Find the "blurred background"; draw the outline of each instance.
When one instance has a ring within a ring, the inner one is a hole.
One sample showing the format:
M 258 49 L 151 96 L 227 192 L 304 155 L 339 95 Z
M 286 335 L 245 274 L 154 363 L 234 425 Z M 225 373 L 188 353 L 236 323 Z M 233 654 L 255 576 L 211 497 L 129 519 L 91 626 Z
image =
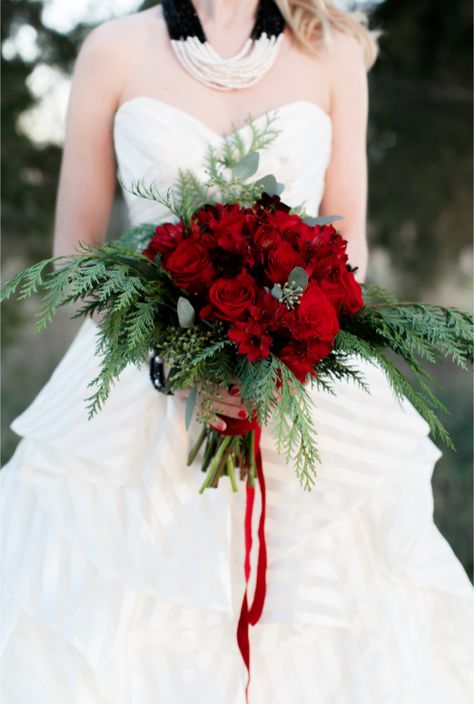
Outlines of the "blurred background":
M 370 86 L 368 235 L 371 253 L 368 279 L 397 292 L 400 297 L 456 306 L 472 311 L 472 3 L 465 0 L 383 0 L 376 2 L 346 3 L 345 7 L 361 7 L 370 13 L 372 26 L 383 28 L 380 57 L 369 75 Z M 81 41 L 94 24 L 156 4 L 126 0 L 2 0 L 2 213 L 3 235 L 2 261 L 4 277 L 51 253 L 55 202 L 71 70 Z M 435 521 L 461 560 L 472 580 L 472 447 L 473 407 L 471 376 L 445 363 L 431 370 L 444 387 L 438 393 L 452 413 L 442 418 L 453 438 L 458 452 L 444 449 L 434 473 Z M 39 335 L 31 334 L 37 301 L 4 305 L 2 320 L 2 465 L 9 459 L 19 439 L 9 428 L 9 424 L 34 398 L 64 354 L 79 325 L 62 310 L 51 327 Z M 126 223 L 119 187 L 110 219 L 108 237 L 117 236 Z

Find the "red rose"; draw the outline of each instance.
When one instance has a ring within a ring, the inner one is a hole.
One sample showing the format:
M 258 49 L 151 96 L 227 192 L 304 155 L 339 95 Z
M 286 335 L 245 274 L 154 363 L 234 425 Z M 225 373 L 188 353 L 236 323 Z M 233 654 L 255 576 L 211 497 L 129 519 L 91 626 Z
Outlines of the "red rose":
M 231 322 L 242 320 L 248 316 L 249 306 L 254 303 L 257 291 L 253 278 L 248 273 L 244 272 L 233 278 L 228 279 L 222 278 L 215 281 L 210 288 L 208 296 L 209 304 L 201 310 L 201 317 L 206 319 L 219 318 Z
M 265 333 L 261 325 L 256 320 L 249 320 L 245 322 L 238 322 L 228 330 L 228 336 L 231 341 L 238 345 L 238 353 L 245 354 L 250 362 L 265 358 L 269 355 L 272 342 L 273 341 L 271 335 Z
M 154 261 L 157 253 L 164 255 L 172 252 L 183 239 L 185 232 L 184 222 L 180 221 L 177 223 L 166 223 L 157 226 L 151 239 L 143 253 L 150 259 Z
M 320 341 L 331 342 L 337 334 L 339 330 L 339 324 L 335 309 L 319 286 L 314 282 L 310 282 L 303 294 L 298 306 L 288 311 L 285 317 L 288 326 L 293 336 L 296 340 L 301 340 L 316 339 Z
M 330 343 L 316 340 L 307 340 L 309 341 L 299 342 L 293 341 L 286 345 L 280 352 L 278 356 L 290 370 L 300 382 L 305 383 L 308 374 L 316 375 L 314 368 L 319 360 L 325 357 L 330 353 L 332 348 Z
M 289 275 L 294 268 L 298 266 L 301 267 L 305 265 L 300 254 L 288 243 L 283 240 L 279 244 L 270 249 L 268 253 L 265 268 L 265 272 L 269 280 L 272 284 L 277 283 L 283 285 L 287 282 Z
M 186 238 L 179 243 L 175 250 L 165 257 L 163 263 L 164 268 L 169 271 L 175 284 L 187 290 L 192 293 L 197 293 L 201 292 L 210 286 L 215 276 L 215 268 L 210 258 L 208 249 L 202 243 L 191 238 Z
M 355 279 L 353 273 L 347 269 L 346 264 L 341 264 L 330 277 L 323 279 L 320 283 L 321 288 L 336 310 L 338 314 L 347 313 L 351 315 L 358 311 L 364 304 L 361 286 Z

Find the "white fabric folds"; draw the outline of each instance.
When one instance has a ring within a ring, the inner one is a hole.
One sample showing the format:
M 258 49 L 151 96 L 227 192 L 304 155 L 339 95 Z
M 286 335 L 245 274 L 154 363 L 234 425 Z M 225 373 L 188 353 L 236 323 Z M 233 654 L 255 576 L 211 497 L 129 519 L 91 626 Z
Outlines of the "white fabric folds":
M 11 424 L 21 440 L 13 457 L 0 474 L 2 505 L 3 704 L 244 704 L 246 674 L 235 636 L 244 587 L 243 558 L 244 485 L 236 495 L 223 477 L 219 489 L 198 493 L 202 478 L 198 462 L 187 468 L 186 454 L 199 429 L 185 433 L 183 401 L 157 393 L 149 382 L 147 366 L 124 369 L 102 411 L 89 421 L 84 401 L 99 364 L 94 355 L 96 325 L 87 319 L 37 399 Z M 314 416 L 322 461 L 316 488 L 305 493 L 291 469 L 277 453 L 269 429 L 263 431 L 262 448 L 267 487 L 268 588 L 262 620 L 251 631 L 252 678 L 250 704 L 469 704 L 474 692 L 471 676 L 473 650 L 472 587 L 456 557 L 433 523 L 432 470 L 441 453 L 428 437 L 428 426 L 407 401 L 398 405 L 380 369 L 359 362 L 371 387 L 370 395 L 350 384 L 338 383 L 336 396 L 313 390 Z M 142 98 L 126 102 L 115 118 L 115 143 L 122 175 L 140 177 L 147 161 L 154 166 L 160 188 L 169 183 L 176 168 L 198 164 L 208 140 L 220 138 L 197 120 L 159 101 Z M 319 108 L 301 100 L 280 111 L 281 136 L 262 158 L 262 174 L 271 171 L 290 188 L 286 201 L 294 204 L 298 194 L 311 201 L 322 189 L 331 136 L 329 117 Z M 147 203 L 127 194 L 134 224 L 161 215 Z

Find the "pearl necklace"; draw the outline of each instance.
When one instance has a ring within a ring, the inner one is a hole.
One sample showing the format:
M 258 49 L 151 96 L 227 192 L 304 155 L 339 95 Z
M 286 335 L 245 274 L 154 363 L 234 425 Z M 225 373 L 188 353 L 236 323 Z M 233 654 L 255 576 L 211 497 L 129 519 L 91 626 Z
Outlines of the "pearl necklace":
M 162 0 L 164 18 L 167 25 L 172 48 L 182 66 L 193 78 L 217 90 L 230 90 L 247 88 L 261 79 L 274 63 L 282 40 L 285 21 L 274 0 L 260 0 L 255 23 L 250 36 L 236 55 L 227 59 L 220 57 L 207 40 L 197 14 L 190 0 Z

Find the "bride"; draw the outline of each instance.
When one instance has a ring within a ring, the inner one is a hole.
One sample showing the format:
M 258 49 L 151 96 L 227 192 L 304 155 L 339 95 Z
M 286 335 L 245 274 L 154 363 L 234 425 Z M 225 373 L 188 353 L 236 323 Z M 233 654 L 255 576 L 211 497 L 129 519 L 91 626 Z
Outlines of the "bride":
M 244 491 L 233 494 L 224 482 L 200 496 L 199 458 L 188 468 L 185 459 L 193 437 L 184 430 L 184 397 L 159 394 L 150 383 L 147 365 L 125 369 L 101 412 L 88 421 L 84 399 L 98 368 L 94 350 L 97 321 L 87 319 L 45 387 L 10 427 L 22 438 L 14 455 L 1 473 L 3 538 L 2 550 L 3 692 L 5 704 L 242 704 L 246 699 L 247 672 L 235 639 L 244 590 Z M 107 226 L 117 175 L 125 185 L 140 178 L 153 179 L 162 193 L 175 180 L 179 167 L 200 171 L 207 143 L 218 144 L 235 127 L 245 139 L 249 113 L 259 122 L 274 113 L 280 133 L 261 155 L 260 175 L 270 172 L 286 185 L 283 200 L 294 205 L 304 201 L 310 214 L 343 213 L 340 230 L 348 240 L 349 260 L 363 283 L 367 266 L 366 219 L 367 182 L 366 133 L 368 107 L 367 72 L 377 55 L 376 33 L 368 31 L 363 14 L 341 12 L 330 0 L 182 0 L 166 1 L 147 10 L 102 24 L 89 33 L 77 56 L 71 89 L 55 219 L 54 255 L 70 254 L 79 241 L 100 243 Z M 247 694 L 251 704 L 463 704 L 472 701 L 472 590 L 463 569 L 432 521 L 431 473 L 441 453 L 428 437 L 428 427 L 408 401 L 398 405 L 380 369 L 360 363 L 372 394 L 340 381 L 336 397 L 313 389 L 314 417 L 322 460 L 315 489 L 306 493 L 275 450 L 269 430 L 263 429 L 262 448 L 267 488 L 267 595 L 261 619 L 250 630 L 251 676 Z M 162 206 L 123 190 L 131 223 L 158 222 L 170 216 Z M 244 410 L 239 398 L 222 390 L 219 409 L 234 417 Z

